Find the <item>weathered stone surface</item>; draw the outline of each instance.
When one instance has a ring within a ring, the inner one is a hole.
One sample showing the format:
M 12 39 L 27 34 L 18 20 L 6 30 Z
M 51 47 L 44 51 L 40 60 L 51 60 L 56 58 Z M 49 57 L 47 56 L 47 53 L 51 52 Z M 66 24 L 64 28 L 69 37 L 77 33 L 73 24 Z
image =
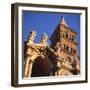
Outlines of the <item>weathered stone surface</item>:
M 78 46 L 76 38 L 77 33 L 73 31 L 68 26 L 65 20 L 64 21 L 64 17 L 63 16 L 61 22 L 58 26 L 52 35 L 50 39 L 51 41 L 51 45 L 49 48 L 48 43 L 48 37 L 45 32 L 44 35 L 43 33 L 40 43 L 35 43 L 34 41 L 36 36 L 36 32 L 34 30 L 34 32 L 32 31 L 29 36 L 28 38 L 29 38 L 26 45 L 25 46 L 25 61 L 24 61 L 25 63 L 24 68 L 25 66 L 24 71 L 24 77 L 43 76 L 65 76 L 72 75 L 76 74 L 74 75 L 80 74 L 80 58 L 78 53 L 78 49 L 77 45 Z

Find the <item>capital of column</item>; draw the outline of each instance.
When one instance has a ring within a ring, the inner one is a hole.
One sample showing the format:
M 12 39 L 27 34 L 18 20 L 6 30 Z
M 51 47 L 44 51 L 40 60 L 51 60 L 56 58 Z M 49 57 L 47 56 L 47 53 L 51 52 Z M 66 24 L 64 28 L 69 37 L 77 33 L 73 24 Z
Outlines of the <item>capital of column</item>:
M 34 61 L 33 60 L 29 60 L 29 63 L 34 63 Z

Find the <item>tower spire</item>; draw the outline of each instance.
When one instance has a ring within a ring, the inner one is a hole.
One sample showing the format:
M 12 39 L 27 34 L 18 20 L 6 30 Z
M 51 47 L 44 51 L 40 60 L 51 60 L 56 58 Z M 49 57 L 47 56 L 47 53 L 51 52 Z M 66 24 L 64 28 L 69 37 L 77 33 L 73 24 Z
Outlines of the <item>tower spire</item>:
M 67 28 L 68 26 L 64 18 L 64 16 L 61 16 L 61 20 L 60 24 L 65 25 Z

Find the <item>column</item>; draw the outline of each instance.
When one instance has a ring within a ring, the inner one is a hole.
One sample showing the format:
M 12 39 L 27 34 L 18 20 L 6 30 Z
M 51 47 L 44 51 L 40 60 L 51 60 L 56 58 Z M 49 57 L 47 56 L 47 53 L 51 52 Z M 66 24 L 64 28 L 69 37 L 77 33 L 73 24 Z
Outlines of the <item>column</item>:
M 31 77 L 32 72 L 33 62 L 31 59 L 29 62 L 28 74 L 28 77 Z
M 24 76 L 24 77 L 28 77 L 28 73 L 29 61 L 29 57 L 27 57 L 25 64 Z

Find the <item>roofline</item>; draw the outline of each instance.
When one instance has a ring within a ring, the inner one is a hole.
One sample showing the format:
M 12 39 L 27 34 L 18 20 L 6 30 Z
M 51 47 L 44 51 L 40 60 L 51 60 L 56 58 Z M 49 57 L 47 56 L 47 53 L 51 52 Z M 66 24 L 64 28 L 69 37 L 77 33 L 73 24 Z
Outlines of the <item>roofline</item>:
M 72 29 L 73 28 L 67 27 L 64 25 L 63 26 L 71 32 L 74 32 L 72 33 L 77 34 L 77 32 Z M 52 37 L 57 30 L 58 26 L 62 25 L 60 24 L 58 24 L 56 28 L 52 34 L 50 38 L 50 41 Z

